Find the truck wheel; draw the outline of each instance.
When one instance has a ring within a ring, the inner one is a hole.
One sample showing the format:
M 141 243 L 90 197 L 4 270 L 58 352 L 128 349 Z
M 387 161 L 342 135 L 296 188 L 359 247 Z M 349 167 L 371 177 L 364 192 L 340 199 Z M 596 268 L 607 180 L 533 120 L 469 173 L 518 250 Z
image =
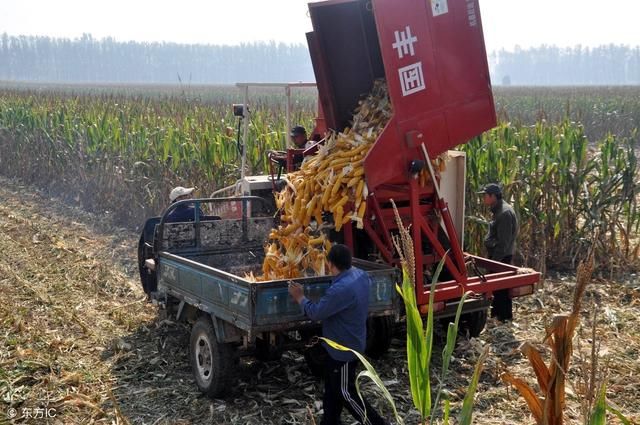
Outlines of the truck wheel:
M 466 336 L 468 331 L 469 337 L 477 338 L 486 325 L 487 317 L 487 309 L 469 313 L 465 313 L 460 316 L 458 330 L 458 336 Z M 449 324 L 454 322 L 454 317 L 450 316 L 439 320 L 440 323 L 444 332 L 443 335 L 446 339 L 446 336 Z
M 230 388 L 230 382 L 233 375 L 233 352 L 231 347 L 227 344 L 219 343 L 216 338 L 211 317 L 207 315 L 199 318 L 193 326 L 190 339 L 190 360 L 192 369 L 198 388 L 208 396 L 213 398 L 221 396 L 224 392 Z
M 464 335 L 468 331 L 470 337 L 475 338 L 479 337 L 486 324 L 487 320 L 487 309 L 469 313 L 463 314 L 460 319 L 460 324 L 459 329 Z
M 381 317 L 370 317 L 367 321 L 367 336 L 365 353 L 370 357 L 374 359 L 377 359 L 385 355 L 390 347 L 394 329 L 394 321 L 392 316 L 383 316 Z

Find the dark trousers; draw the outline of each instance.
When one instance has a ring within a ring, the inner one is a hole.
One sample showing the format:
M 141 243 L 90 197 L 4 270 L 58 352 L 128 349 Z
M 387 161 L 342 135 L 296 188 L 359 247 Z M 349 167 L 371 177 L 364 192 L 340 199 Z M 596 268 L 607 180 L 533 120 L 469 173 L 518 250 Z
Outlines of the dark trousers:
M 509 296 L 508 290 L 500 290 L 493 293 L 494 297 L 493 297 L 491 313 L 491 317 L 497 317 L 500 321 L 513 320 L 513 313 L 512 300 Z M 512 256 L 508 256 L 500 260 L 500 263 L 511 264 L 512 260 Z
M 327 357 L 324 374 L 325 388 L 323 399 L 323 406 L 324 414 L 320 425 L 337 425 L 341 424 L 340 417 L 343 407 L 346 407 L 353 417 L 363 424 L 368 425 L 381 425 L 386 423 L 367 401 L 362 402 L 355 387 L 355 380 L 357 361 L 345 362 L 337 361 L 328 356 Z

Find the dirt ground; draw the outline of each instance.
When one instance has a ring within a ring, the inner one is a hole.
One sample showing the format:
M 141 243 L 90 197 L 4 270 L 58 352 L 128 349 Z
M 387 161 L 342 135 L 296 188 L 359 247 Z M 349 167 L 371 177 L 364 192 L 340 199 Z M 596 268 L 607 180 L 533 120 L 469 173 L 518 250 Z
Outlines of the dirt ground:
M 37 194 L 35 190 L 0 178 L 0 422 L 25 423 L 85 424 L 89 423 L 134 424 L 308 424 L 321 417 L 321 382 L 309 374 L 303 357 L 297 352 L 287 352 L 280 361 L 263 363 L 249 359 L 240 364 L 237 383 L 224 400 L 209 400 L 198 392 L 192 379 L 187 354 L 188 326 L 159 319 L 156 307 L 147 303 L 136 278 L 135 233 L 113 227 L 96 217 Z M 490 321 L 479 339 L 461 339 L 454 354 L 451 375 L 446 387 L 456 414 L 478 356 L 485 345 L 491 350 L 476 396 L 474 424 L 534 424 L 523 400 L 498 379 L 505 368 L 533 383 L 534 375 L 517 349 L 524 340 L 540 344 L 552 315 L 569 311 L 574 283 L 572 276 L 557 276 L 549 279 L 535 295 L 515 302 L 515 322 L 505 325 Z M 574 355 L 574 367 L 569 373 L 574 383 L 579 373 L 580 353 L 592 350 L 589 323 L 595 301 L 600 305 L 598 318 L 601 364 L 608 366 L 608 399 L 629 417 L 640 421 L 640 281 L 632 275 L 616 283 L 594 282 L 587 291 L 579 348 Z M 419 419 L 409 395 L 403 332 L 400 326 L 390 352 L 374 364 L 393 395 L 406 424 L 417 424 Z M 579 385 L 568 386 L 567 423 L 580 424 Z M 390 410 L 368 385 L 367 396 L 387 415 Z M 434 369 L 438 370 L 441 344 L 434 351 Z

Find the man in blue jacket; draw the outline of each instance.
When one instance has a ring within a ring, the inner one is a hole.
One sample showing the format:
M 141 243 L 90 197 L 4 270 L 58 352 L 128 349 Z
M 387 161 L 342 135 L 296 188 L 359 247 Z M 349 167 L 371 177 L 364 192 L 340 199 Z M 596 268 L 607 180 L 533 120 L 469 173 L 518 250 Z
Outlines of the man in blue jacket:
M 370 278 L 365 272 L 352 266 L 352 257 L 349 248 L 344 245 L 334 245 L 327 256 L 331 272 L 335 277 L 332 284 L 322 298 L 317 302 L 313 302 L 304 297 L 303 288 L 300 284 L 292 282 L 289 287 L 290 294 L 300 306 L 305 315 L 311 319 L 322 321 L 322 330 L 323 336 L 360 353 L 364 353 L 366 342 L 366 323 L 368 315 L 370 284 Z M 353 353 L 334 349 L 324 344 L 329 354 L 325 368 L 325 390 L 323 398 L 323 407 L 324 413 L 321 425 L 333 425 L 340 424 L 340 414 L 344 406 L 361 423 L 367 425 L 387 424 L 367 401 L 362 402 L 356 391 L 355 382 L 357 359 Z

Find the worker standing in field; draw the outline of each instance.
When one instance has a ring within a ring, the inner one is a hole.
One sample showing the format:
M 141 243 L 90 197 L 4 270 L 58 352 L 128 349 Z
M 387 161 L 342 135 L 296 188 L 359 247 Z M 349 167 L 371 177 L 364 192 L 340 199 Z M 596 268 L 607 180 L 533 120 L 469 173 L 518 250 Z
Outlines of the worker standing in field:
M 496 184 L 489 184 L 479 193 L 483 195 L 483 203 L 490 208 L 493 215 L 493 219 L 489 224 L 489 230 L 484 242 L 485 246 L 487 250 L 489 259 L 507 264 L 511 264 L 515 250 L 515 244 L 518 231 L 518 224 L 516 215 L 512 207 L 503 198 L 503 194 L 500 185 Z M 507 290 L 495 291 L 492 306 L 491 316 L 496 318 L 501 321 L 512 320 L 513 316 L 512 307 L 512 301 Z
M 312 302 L 304 296 L 303 288 L 299 283 L 290 282 L 289 293 L 300 306 L 304 314 L 311 319 L 322 321 L 322 333 L 324 337 L 361 353 L 365 351 L 366 339 L 366 324 L 368 313 L 370 278 L 365 272 L 351 265 L 352 256 L 348 247 L 344 245 L 334 245 L 327 256 L 331 273 L 335 278 L 324 296 L 317 302 Z M 361 424 L 374 425 L 386 423 L 366 400 L 362 401 L 358 395 L 355 386 L 357 359 L 353 353 L 334 349 L 322 343 L 328 352 L 327 361 L 324 370 L 325 387 L 323 399 L 323 407 L 324 413 L 321 425 L 340 425 L 340 414 L 344 406 Z

